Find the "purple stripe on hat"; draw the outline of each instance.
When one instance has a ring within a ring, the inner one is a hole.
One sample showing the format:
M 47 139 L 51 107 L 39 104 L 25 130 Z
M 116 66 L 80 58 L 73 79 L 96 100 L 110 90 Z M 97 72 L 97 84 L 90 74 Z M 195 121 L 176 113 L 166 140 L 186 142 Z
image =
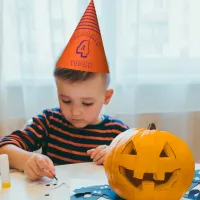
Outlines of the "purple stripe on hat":
M 85 23 L 90 24 L 92 24 L 96 26 L 96 28 L 97 26 L 99 30 L 99 25 L 96 23 L 94 23 L 86 19 L 82 19 L 79 24 Z
M 90 12 L 85 12 L 85 14 L 90 14 L 96 17 L 97 17 L 96 13 Z
M 85 14 L 84 16 L 88 17 L 92 17 L 95 21 L 97 21 L 97 17 L 93 17 L 95 16 Z
M 80 29 L 87 30 L 91 30 L 99 34 L 100 34 L 100 32 L 90 28 L 85 28 L 77 27 L 76 30 L 82 30 Z
M 96 29 L 96 31 L 100 31 L 98 27 L 93 26 L 89 24 L 79 24 L 77 27 L 77 28 L 85 26 L 86 27 L 90 27 Z
M 87 8 L 86 11 L 89 10 L 94 11 L 92 12 L 96 13 L 95 9 L 93 9 Z
M 90 20 L 94 22 L 95 22 L 96 25 L 98 25 L 98 22 L 97 21 L 90 18 L 87 18 L 83 17 L 82 20 Z
M 91 4 L 87 7 L 89 8 L 93 8 L 94 10 L 94 6 L 91 6 Z M 93 5 L 94 5 L 94 4 L 93 3 Z

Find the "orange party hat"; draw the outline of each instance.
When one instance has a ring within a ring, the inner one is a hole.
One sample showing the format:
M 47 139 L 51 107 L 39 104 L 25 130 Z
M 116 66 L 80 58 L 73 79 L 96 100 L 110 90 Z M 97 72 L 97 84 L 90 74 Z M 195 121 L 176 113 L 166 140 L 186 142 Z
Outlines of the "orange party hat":
M 109 73 L 109 69 L 104 49 L 103 43 L 99 26 L 95 8 L 93 0 L 91 0 L 77 27 L 76 28 L 69 42 L 63 52 L 56 65 L 56 67 L 65 68 L 90 72 L 96 72 Z

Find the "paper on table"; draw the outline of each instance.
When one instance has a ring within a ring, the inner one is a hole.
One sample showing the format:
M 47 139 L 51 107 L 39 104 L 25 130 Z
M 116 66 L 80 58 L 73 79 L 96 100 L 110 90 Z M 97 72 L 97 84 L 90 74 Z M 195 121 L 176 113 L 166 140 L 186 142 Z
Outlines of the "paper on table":
M 72 179 L 70 182 L 70 200 L 78 200 L 85 199 L 87 195 L 87 199 L 90 200 L 97 200 L 103 199 L 101 200 L 110 199 L 122 199 L 118 197 L 115 192 L 111 190 L 106 180 L 100 180 L 82 179 Z
M 47 189 L 55 189 L 63 185 L 67 187 L 69 187 L 69 186 L 68 182 L 64 181 L 60 179 L 58 179 L 58 181 L 54 179 L 51 179 L 47 177 L 44 177 L 40 179 L 35 181 L 30 181 L 29 179 L 28 184 L 29 187 L 33 187 L 39 185 L 41 185 Z

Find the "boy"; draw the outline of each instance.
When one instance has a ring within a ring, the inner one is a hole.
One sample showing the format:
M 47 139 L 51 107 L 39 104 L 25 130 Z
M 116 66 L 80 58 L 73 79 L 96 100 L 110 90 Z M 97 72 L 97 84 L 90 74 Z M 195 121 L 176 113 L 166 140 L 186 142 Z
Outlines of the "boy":
M 109 72 L 98 25 L 93 0 L 92 0 L 89 5 L 76 30 L 58 62 L 54 71 L 54 75 L 56 83 L 59 103 L 60 108 L 57 108 L 44 110 L 42 114 L 33 118 L 31 123 L 26 126 L 24 130 L 18 130 L 0 140 L 0 154 L 4 153 L 8 154 L 11 167 L 24 171 L 30 180 L 35 180 L 45 176 L 53 178 L 55 174 L 55 170 L 54 165 L 94 161 L 97 164 L 103 164 L 108 147 L 112 140 L 120 133 L 128 129 L 122 122 L 105 115 L 100 115 L 102 106 L 109 103 L 113 94 L 113 90 L 108 88 L 110 80 Z M 32 152 L 42 148 L 42 154 Z

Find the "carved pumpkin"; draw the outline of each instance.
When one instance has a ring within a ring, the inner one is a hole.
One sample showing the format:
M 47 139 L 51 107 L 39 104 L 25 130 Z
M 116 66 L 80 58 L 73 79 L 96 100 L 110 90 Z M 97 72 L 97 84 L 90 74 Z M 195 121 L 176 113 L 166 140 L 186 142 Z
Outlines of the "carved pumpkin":
M 116 137 L 112 142 L 110 146 L 110 149 L 105 159 L 104 168 L 111 188 L 122 198 L 128 200 L 180 200 L 181 198 L 191 185 L 195 169 L 195 163 L 191 151 L 185 142 L 171 133 L 157 130 L 139 129 L 129 129 Z

